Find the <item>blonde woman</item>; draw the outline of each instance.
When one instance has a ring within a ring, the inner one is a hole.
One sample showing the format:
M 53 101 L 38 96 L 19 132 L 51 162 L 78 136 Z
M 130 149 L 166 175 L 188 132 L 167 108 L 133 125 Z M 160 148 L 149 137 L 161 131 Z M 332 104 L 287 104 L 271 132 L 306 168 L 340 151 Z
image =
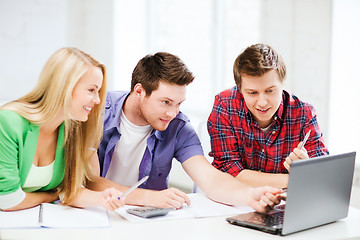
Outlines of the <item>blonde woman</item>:
M 61 200 L 64 204 L 79 207 L 102 206 L 109 210 L 113 210 L 123 205 L 123 199 L 119 200 L 120 192 L 112 188 L 99 192 L 86 189 L 86 183 L 92 180 L 91 168 L 88 161 L 95 152 L 101 139 L 103 122 L 102 115 L 106 92 L 106 67 L 89 55 L 75 48 L 62 48 L 54 53 L 49 59 L 43 68 L 37 86 L 28 94 L 14 101 L 8 103 L 0 107 L 0 210 L 17 210 L 29 208 L 44 202 L 51 202 L 57 200 L 61 195 Z

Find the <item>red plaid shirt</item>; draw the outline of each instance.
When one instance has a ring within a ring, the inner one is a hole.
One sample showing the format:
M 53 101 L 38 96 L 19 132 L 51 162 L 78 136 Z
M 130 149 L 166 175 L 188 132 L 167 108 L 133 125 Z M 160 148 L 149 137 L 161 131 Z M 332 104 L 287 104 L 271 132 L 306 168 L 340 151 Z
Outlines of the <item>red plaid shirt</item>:
M 213 109 L 208 119 L 208 130 L 211 140 L 211 145 L 212 151 L 208 154 L 214 158 L 213 165 L 220 170 L 228 173 L 236 177 L 241 170 L 245 169 L 261 171 L 269 173 L 286 173 L 287 171 L 283 164 L 284 160 L 303 139 L 307 132 L 311 129 L 311 133 L 305 145 L 307 151 L 310 158 L 328 154 L 328 151 L 324 143 L 323 137 L 318 125 L 314 108 L 310 104 L 302 102 L 295 96 L 283 91 L 282 101 L 278 109 L 273 118 L 271 130 L 265 134 L 261 129 L 246 106 L 243 96 L 236 86 L 234 88 L 223 91 L 215 97 Z

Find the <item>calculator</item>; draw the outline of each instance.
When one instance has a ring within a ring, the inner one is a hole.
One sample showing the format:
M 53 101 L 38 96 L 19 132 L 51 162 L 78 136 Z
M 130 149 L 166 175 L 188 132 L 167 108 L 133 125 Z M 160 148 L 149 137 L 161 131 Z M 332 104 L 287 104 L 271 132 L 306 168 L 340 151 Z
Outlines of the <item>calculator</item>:
M 148 207 L 136 207 L 138 208 L 134 208 L 128 209 L 125 211 L 130 214 L 131 214 L 144 218 L 149 218 L 154 217 L 167 215 L 169 211 L 175 210 L 172 208 L 166 208 Z

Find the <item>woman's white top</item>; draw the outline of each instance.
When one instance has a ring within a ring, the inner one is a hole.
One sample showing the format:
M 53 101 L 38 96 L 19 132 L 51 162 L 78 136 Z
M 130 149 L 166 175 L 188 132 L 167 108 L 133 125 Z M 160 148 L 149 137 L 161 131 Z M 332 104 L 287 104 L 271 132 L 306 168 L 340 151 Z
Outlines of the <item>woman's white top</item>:
M 2 209 L 7 209 L 15 206 L 19 204 L 24 200 L 26 196 L 25 192 L 32 192 L 37 190 L 49 184 L 53 176 L 54 164 L 54 160 L 50 165 L 46 166 L 39 167 L 32 164 L 28 176 L 22 189 L 20 186 L 18 190 L 10 194 L 0 196 L 0 206 L 2 206 Z
M 28 192 L 32 192 L 37 190 L 49 184 L 53 176 L 54 167 L 54 163 L 55 161 L 52 162 L 52 163 L 46 166 L 43 166 L 39 167 L 32 164 L 28 175 L 23 187 L 23 191 Z

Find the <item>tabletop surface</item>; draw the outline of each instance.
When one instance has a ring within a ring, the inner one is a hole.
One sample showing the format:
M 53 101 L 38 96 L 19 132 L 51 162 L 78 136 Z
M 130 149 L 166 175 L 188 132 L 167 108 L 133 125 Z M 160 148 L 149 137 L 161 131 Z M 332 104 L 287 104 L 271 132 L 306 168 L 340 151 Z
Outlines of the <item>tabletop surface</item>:
M 232 225 L 226 222 L 225 217 L 198 218 L 151 222 L 133 223 L 127 221 L 114 212 L 110 212 L 109 215 L 111 222 L 111 227 L 103 228 L 79 229 L 53 229 L 49 228 L 27 229 L 18 229 L 0 230 L 0 240 L 15 239 L 50 239 L 52 240 L 59 239 L 145 239 L 149 240 L 156 239 L 205 239 L 209 240 L 214 239 L 218 240 L 223 239 L 236 239 L 240 237 L 243 239 L 360 239 L 360 209 L 350 207 L 348 217 L 333 223 L 307 230 L 285 236 L 278 236 L 238 226 Z

